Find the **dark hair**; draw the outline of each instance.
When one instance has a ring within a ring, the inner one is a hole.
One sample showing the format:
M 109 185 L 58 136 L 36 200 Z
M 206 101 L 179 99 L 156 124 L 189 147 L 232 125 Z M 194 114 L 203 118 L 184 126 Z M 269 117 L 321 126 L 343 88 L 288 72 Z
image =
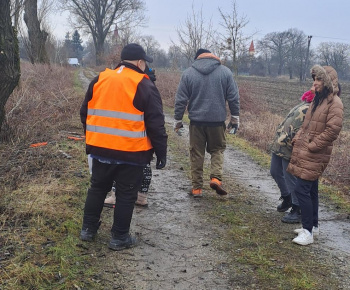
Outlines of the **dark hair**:
M 342 91 L 340 83 L 338 83 L 338 91 L 337 95 L 340 97 Z
M 323 100 L 327 98 L 327 97 L 330 93 L 330 91 L 328 87 L 324 87 L 322 91 L 320 93 L 316 91 L 316 94 L 313 101 L 313 105 L 311 113 L 313 114 L 318 106 L 323 102 Z

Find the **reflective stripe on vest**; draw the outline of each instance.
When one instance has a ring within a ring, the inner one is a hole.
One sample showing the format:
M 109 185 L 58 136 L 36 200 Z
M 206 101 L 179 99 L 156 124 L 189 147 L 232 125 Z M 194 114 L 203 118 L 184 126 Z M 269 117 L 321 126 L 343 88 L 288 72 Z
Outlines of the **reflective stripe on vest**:
M 152 149 L 152 145 L 146 133 L 146 129 L 144 121 L 144 114 L 133 106 L 133 102 L 138 85 L 145 76 L 131 69 L 122 66 L 116 70 L 107 69 L 100 74 L 98 81 L 94 86 L 92 99 L 88 102 L 88 111 L 86 125 L 86 143 L 90 145 L 114 150 L 131 152 L 146 151 Z

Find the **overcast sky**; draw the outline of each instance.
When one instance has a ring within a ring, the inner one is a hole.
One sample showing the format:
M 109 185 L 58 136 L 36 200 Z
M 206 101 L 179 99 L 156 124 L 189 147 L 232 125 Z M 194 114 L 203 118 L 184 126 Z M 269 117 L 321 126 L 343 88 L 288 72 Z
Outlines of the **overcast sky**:
M 350 44 L 350 0 L 236 0 L 239 15 L 245 15 L 249 21 L 248 25 L 245 28 L 244 32 L 249 35 L 257 31 L 259 32 L 252 39 L 256 40 L 271 32 L 280 32 L 292 28 L 296 28 L 301 30 L 307 35 L 313 35 L 311 45 L 315 46 L 324 41 L 342 42 Z M 160 44 L 163 49 L 167 50 L 171 43 L 171 39 L 178 44 L 176 29 L 182 24 L 183 25 L 187 17 L 192 14 L 192 4 L 197 12 L 202 9 L 204 19 L 209 22 L 211 18 L 214 28 L 220 29 L 220 18 L 218 7 L 222 8 L 222 11 L 229 12 L 232 6 L 232 0 L 145 0 L 146 8 L 145 14 L 148 18 L 148 26 L 139 31 L 144 35 L 153 35 Z M 55 17 L 54 24 L 54 32 L 56 36 L 63 39 L 66 31 L 70 31 L 69 26 L 65 26 L 66 20 L 66 16 Z

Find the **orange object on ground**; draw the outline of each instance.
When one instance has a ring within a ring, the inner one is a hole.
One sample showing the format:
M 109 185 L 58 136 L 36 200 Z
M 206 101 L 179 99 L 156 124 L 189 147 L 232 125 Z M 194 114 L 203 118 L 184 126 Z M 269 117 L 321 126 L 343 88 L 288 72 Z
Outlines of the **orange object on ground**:
M 84 140 L 84 137 L 83 136 L 81 137 L 68 136 L 67 138 L 73 140 L 77 141 Z
M 29 147 L 33 148 L 34 147 L 38 147 L 45 146 L 49 143 L 47 142 L 43 142 L 39 143 L 35 143 L 30 145 Z

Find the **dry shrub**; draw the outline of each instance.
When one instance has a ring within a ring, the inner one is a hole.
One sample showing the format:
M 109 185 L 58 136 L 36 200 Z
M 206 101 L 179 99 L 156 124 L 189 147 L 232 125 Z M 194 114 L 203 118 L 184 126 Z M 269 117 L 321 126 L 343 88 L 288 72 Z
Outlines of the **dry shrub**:
M 283 119 L 279 116 L 271 113 L 267 111 L 257 114 L 253 114 L 248 111 L 241 111 L 241 124 L 240 128 L 238 132 L 239 136 L 249 141 L 253 145 L 266 152 L 269 152 L 269 147 L 273 139 L 277 126 Z
M 77 102 L 75 93 L 72 89 L 72 85 L 74 78 L 71 70 L 61 67 L 42 65 L 32 65 L 28 63 L 21 63 L 21 80 L 19 86 L 10 97 L 6 105 L 6 119 L 12 133 L 10 137 L 12 143 L 16 144 L 20 143 L 24 144 L 48 141 L 52 140 L 55 131 L 66 129 L 65 125 L 69 123 L 68 121 L 79 109 L 79 102 Z
M 79 123 L 76 127 L 71 125 L 77 117 L 82 100 L 77 97 L 77 93 L 73 89 L 73 71 L 69 69 L 61 67 L 42 65 L 32 65 L 28 63 L 21 63 L 21 70 L 22 73 L 19 87 L 14 92 L 9 99 L 6 105 L 6 123 L 2 130 L 2 135 L 7 137 L 2 139 L 8 141 L 0 143 L 0 154 L 2 161 L 0 168 L 0 190 L 9 191 L 16 189 L 21 182 L 29 179 L 37 175 L 41 175 L 48 171 L 53 172 L 60 169 L 62 156 L 59 156 L 57 148 L 54 148 L 55 144 L 67 131 L 76 130 L 83 132 Z M 48 142 L 48 145 L 40 148 L 30 148 L 30 144 L 41 142 Z
M 163 102 L 164 105 L 170 107 L 174 107 L 174 103 L 175 97 L 179 82 L 180 82 L 181 72 L 175 71 L 161 71 L 156 70 L 156 76 L 157 78 L 156 85 L 161 95 Z
M 350 158 L 349 154 L 350 134 L 348 131 L 342 131 L 337 139 L 334 143 L 332 154 L 330 162 L 325 171 L 323 175 L 327 182 L 335 185 L 340 184 L 350 186 Z M 349 192 L 346 193 L 349 195 Z

